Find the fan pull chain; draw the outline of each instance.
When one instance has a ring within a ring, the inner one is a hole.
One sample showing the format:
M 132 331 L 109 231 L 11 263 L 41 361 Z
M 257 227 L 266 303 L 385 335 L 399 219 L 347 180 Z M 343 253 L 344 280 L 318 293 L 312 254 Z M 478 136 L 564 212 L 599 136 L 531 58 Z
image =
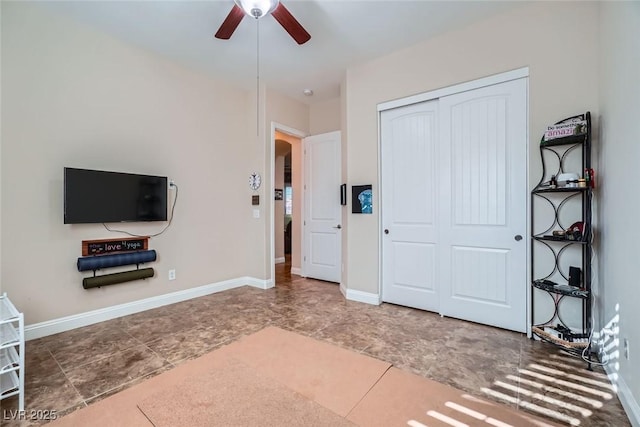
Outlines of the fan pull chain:
M 259 121 L 260 98 L 260 69 L 259 65 L 260 55 L 260 45 L 259 41 L 260 39 L 259 35 L 260 33 L 259 26 L 260 28 L 259 22 L 260 22 L 258 18 L 256 18 L 257 28 L 257 44 L 256 42 L 257 48 L 256 61 L 257 91 L 257 95 L 256 118 L 256 128 L 257 136 L 261 135 L 260 134 L 259 129 L 260 119 Z

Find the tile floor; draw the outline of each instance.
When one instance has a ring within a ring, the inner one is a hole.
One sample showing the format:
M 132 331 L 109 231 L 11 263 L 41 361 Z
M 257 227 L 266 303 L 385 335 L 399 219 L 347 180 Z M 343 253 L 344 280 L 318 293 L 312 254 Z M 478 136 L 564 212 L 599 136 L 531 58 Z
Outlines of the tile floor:
M 265 291 L 246 286 L 26 342 L 26 410 L 55 410 L 58 417 L 91 404 L 268 325 L 284 328 L 390 362 L 397 367 L 452 386 L 477 396 L 495 400 L 566 425 L 597 426 L 630 426 L 629 422 L 602 369 L 587 372 L 585 362 L 564 355 L 551 345 L 527 339 L 524 335 L 389 304 L 374 306 L 345 300 L 337 285 L 293 276 L 289 272 L 289 264 L 279 264 L 276 273 L 276 287 Z M 10 410 L 17 409 L 17 399 L 9 398 L 1 402 L 0 424 L 8 426 L 38 424 L 33 421 L 12 422 Z

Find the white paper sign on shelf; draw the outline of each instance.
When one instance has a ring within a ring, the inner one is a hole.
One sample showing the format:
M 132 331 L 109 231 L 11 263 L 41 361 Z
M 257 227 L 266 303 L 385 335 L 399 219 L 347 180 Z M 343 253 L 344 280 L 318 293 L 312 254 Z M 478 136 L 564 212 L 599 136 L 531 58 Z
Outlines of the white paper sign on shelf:
M 544 136 L 544 140 L 547 141 L 559 138 L 576 135 L 582 134 L 586 132 L 586 128 L 587 124 L 585 120 L 576 119 L 569 122 L 548 126 L 545 132 Z

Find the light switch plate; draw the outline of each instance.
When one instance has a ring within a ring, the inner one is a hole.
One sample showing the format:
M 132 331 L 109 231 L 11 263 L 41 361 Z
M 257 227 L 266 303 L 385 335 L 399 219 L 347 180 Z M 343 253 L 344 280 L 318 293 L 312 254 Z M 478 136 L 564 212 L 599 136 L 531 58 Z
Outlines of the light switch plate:
M 260 218 L 260 210 L 258 209 L 253 209 L 253 217 L 256 218 Z

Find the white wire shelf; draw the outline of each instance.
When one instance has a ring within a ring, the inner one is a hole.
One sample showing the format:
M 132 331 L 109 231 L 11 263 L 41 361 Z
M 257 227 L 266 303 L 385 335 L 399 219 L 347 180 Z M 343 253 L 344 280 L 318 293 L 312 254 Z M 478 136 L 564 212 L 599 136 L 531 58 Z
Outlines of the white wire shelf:
M 14 327 L 10 324 L 0 324 L 0 348 L 4 348 L 16 345 L 20 343 L 20 337 L 18 333 Z
M 18 311 L 8 298 L 5 292 L 0 297 L 0 401 L 12 396 L 18 396 L 18 411 L 24 411 L 24 353 L 25 349 L 24 338 L 24 319 L 23 314 Z
M 19 312 L 11 302 L 6 296 L 6 294 L 2 294 L 4 295 L 0 295 L 0 323 L 11 322 L 19 320 Z
M 0 396 L 3 398 L 7 397 L 12 396 L 20 392 L 19 386 L 20 382 L 16 371 L 10 371 L 0 376 Z
M 11 347 L 0 349 L 0 374 L 19 369 L 19 365 L 20 359 L 18 354 L 14 346 Z

